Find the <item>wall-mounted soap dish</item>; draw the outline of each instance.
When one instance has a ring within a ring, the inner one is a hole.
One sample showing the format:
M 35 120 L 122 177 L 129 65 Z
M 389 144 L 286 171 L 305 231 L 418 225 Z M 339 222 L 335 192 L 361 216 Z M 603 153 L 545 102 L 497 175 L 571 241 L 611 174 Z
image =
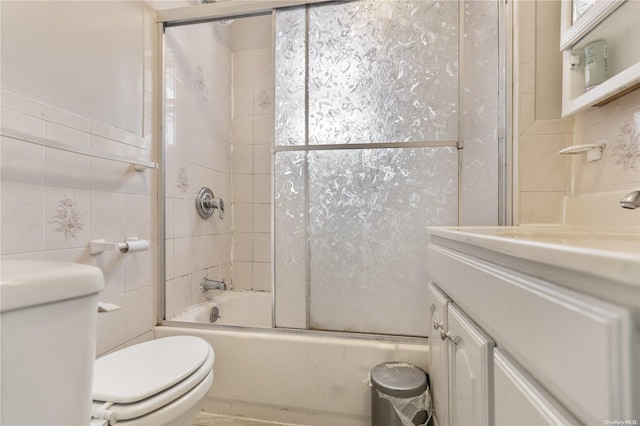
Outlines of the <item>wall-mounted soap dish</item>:
M 590 162 L 600 160 L 602 157 L 602 152 L 606 144 L 606 140 L 601 140 L 594 144 L 588 144 L 576 145 L 565 148 L 559 151 L 559 154 L 578 154 L 586 152 L 587 160 Z

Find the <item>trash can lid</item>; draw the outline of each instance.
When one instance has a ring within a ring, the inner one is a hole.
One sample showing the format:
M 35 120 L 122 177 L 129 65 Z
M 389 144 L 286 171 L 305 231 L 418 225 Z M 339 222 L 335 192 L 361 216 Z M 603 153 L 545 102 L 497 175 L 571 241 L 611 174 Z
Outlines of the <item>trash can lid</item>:
M 389 396 L 404 398 L 416 396 L 424 392 L 427 388 L 427 377 L 425 372 L 419 368 L 415 366 L 403 363 L 393 362 L 387 362 L 375 366 L 371 371 L 371 381 L 375 389 Z

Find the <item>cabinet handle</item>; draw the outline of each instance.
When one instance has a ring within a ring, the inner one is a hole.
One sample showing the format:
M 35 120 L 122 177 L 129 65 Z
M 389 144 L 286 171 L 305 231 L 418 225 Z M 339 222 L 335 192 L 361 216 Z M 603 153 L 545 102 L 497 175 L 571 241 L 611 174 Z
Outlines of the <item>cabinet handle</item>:
M 437 320 L 434 320 L 433 324 L 434 330 L 442 329 L 443 327 L 443 321 L 438 322 Z

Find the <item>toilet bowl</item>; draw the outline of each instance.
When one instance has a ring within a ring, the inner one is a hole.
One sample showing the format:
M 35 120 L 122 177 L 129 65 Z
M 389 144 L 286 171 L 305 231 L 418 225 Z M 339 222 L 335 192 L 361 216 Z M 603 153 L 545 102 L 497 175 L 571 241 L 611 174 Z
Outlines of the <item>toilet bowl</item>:
M 104 287 L 104 278 L 101 270 L 92 266 L 58 262 L 2 261 L 0 270 L 0 363 L 0 424 L 33 426 L 48 425 L 86 425 L 90 420 L 91 426 L 126 425 L 169 425 L 173 426 L 188 425 L 197 412 L 213 381 L 214 352 L 210 345 L 200 337 L 178 336 L 141 343 L 110 354 L 95 361 L 98 294 Z
M 92 417 L 92 426 L 121 425 L 151 426 L 168 425 L 188 425 L 197 412 L 213 381 L 214 352 L 210 345 L 201 338 L 188 336 L 175 336 L 142 343 L 110 354 L 97 360 L 94 366 Z

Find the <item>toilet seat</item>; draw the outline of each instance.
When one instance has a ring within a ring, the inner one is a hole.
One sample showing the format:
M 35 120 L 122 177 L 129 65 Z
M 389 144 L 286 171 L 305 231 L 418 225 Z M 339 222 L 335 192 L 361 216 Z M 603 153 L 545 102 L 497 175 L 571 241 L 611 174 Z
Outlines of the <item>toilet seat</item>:
M 96 361 L 94 368 L 93 401 L 93 418 L 108 419 L 111 425 L 117 421 L 139 418 L 170 404 L 186 395 L 203 382 L 208 382 L 205 393 L 208 389 L 213 378 L 212 368 L 215 356 L 212 348 L 207 342 L 200 338 L 188 336 L 176 336 L 143 343 L 115 352 Z

